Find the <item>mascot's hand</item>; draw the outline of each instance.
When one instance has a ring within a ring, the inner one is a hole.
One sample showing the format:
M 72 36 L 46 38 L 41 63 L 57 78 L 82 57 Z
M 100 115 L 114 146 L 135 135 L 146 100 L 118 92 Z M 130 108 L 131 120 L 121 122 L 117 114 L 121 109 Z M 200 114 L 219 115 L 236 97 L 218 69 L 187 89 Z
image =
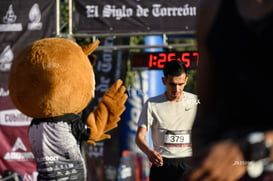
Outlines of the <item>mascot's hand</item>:
M 117 80 L 103 96 L 101 100 L 94 111 L 90 114 L 87 120 L 87 124 L 90 130 L 90 134 L 89 138 L 87 142 L 93 145 L 96 145 L 96 142 L 104 139 L 108 139 L 112 137 L 108 134 L 104 134 L 118 126 L 117 125 L 117 124 L 120 119 L 121 114 L 125 111 L 125 105 L 124 105 L 128 97 L 125 93 L 126 89 L 122 84 L 122 83 L 121 79 Z

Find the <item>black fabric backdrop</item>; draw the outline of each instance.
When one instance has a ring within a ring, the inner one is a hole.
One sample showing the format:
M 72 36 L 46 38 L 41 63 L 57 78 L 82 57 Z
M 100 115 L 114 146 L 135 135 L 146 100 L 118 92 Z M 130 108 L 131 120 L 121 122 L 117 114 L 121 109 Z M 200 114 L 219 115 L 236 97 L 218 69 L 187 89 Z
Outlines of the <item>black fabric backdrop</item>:
M 76 9 L 75 14 L 75 31 L 79 33 L 121 33 L 144 32 L 161 32 L 192 31 L 196 30 L 194 26 L 199 0 L 152 0 L 146 1 L 142 0 L 138 1 L 134 0 L 115 0 L 111 1 L 107 0 L 94 1 L 86 0 L 75 0 Z
M 25 116 L 14 107 L 9 97 L 8 83 L 8 76 L 11 64 L 13 59 L 21 48 L 32 41 L 46 37 L 55 36 L 56 23 L 55 20 L 56 1 L 32 0 L 23 1 L 21 0 L 1 0 L 0 3 L 0 141 L 1 139 L 0 148 L 0 176 L 2 175 L 4 170 L 9 170 L 20 173 L 25 180 L 35 180 L 36 176 L 36 167 L 33 155 L 31 151 L 27 134 L 27 129 L 30 122 L 31 118 Z

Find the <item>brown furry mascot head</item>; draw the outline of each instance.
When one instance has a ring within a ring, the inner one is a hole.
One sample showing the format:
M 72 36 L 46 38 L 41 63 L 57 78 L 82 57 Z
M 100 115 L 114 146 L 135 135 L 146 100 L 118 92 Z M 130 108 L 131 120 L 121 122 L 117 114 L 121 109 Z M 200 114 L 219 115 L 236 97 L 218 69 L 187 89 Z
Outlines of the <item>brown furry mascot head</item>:
M 23 49 L 13 62 L 9 79 L 9 85 L 10 95 L 14 104 L 20 111 L 28 116 L 36 118 L 54 117 L 68 113 L 79 113 L 86 107 L 92 97 L 94 96 L 95 84 L 93 69 L 87 56 L 95 50 L 98 45 L 98 40 L 87 48 L 83 49 L 72 41 L 60 38 L 49 38 L 34 42 Z

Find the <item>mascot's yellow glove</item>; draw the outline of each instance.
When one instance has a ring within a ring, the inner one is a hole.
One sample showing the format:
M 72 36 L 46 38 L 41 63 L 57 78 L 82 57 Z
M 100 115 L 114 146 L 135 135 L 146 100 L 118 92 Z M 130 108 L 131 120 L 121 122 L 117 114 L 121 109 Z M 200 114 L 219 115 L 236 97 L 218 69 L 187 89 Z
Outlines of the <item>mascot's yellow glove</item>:
M 121 114 L 125 111 L 125 105 L 124 105 L 128 97 L 125 93 L 126 89 L 122 84 L 122 80 L 118 79 L 103 96 L 101 100 L 94 111 L 88 116 L 87 121 L 87 125 L 90 130 L 90 134 L 89 138 L 87 142 L 93 145 L 96 145 L 96 142 L 104 139 L 108 139 L 112 137 L 108 134 L 104 134 L 118 126 L 117 125 L 117 124 L 120 119 Z

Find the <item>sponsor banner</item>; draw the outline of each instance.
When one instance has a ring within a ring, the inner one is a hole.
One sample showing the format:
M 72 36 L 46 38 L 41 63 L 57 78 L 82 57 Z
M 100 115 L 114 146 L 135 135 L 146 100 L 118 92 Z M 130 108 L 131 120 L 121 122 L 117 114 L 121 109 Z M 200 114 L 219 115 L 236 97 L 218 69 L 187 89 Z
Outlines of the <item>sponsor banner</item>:
M 103 95 L 111 86 L 118 79 L 125 80 L 127 69 L 127 63 L 123 63 L 128 61 L 128 50 L 118 50 L 107 49 L 100 51 L 95 51 L 94 53 L 97 57 L 97 61 L 94 67 L 94 70 L 96 82 L 95 98 L 91 100 L 90 104 L 87 106 L 82 115 L 85 121 L 90 112 L 94 110 L 101 99 Z M 118 165 L 120 156 L 120 126 L 119 126 L 109 132 L 111 139 L 98 142 L 96 146 L 87 145 L 86 152 L 86 157 L 88 173 L 88 180 L 95 180 L 114 181 L 117 175 L 117 171 L 116 169 Z M 101 46 L 113 46 L 117 43 L 114 37 L 106 37 L 100 39 Z M 129 38 L 125 38 L 123 39 L 118 39 L 124 44 L 129 44 Z
M 135 143 L 135 137 L 137 130 L 137 125 L 142 106 L 147 99 L 148 97 L 148 92 L 149 86 L 148 82 L 149 78 L 148 75 L 148 71 L 138 71 L 134 76 L 132 81 L 133 83 L 128 89 L 128 99 L 126 103 L 126 109 L 122 117 L 121 127 L 122 131 L 121 142 L 121 150 L 128 150 L 136 152 L 140 151 L 136 144 Z
M 0 135 L 1 144 L 0 155 L 0 175 L 2 175 L 5 170 L 9 170 L 13 172 L 19 173 L 23 178 L 24 180 L 28 180 L 32 181 L 36 180 L 37 173 L 36 170 L 36 164 L 30 146 L 29 141 L 27 136 L 28 126 L 22 126 L 29 123 L 30 119 L 23 118 L 21 121 L 16 118 L 23 117 L 23 115 L 19 116 L 18 111 L 16 110 L 9 110 L 7 111 L 0 111 L 1 116 Z M 5 117 L 4 121 L 1 120 Z
M 36 166 L 33 155 L 31 151 L 27 133 L 31 119 L 17 110 L 10 99 L 8 87 L 8 77 L 12 62 L 15 57 L 22 47 L 31 42 L 46 37 L 50 37 L 54 36 L 56 27 L 56 1 L 30 0 L 25 1 L 17 0 L 9 1 L 11 0 L 1 0 L 0 3 L 0 78 L 0 138 L 1 142 L 0 157 L 0 178 L 5 170 L 8 170 L 19 173 L 23 178 L 23 180 L 32 181 L 36 180 L 37 175 Z
M 1 0 L 0 3 L 0 69 L 0 110 L 4 109 L 8 109 L 14 107 L 8 97 L 9 94 L 7 81 L 9 72 L 13 59 L 23 46 L 31 42 L 41 38 L 53 36 L 56 28 L 55 14 L 55 7 L 56 2 L 54 1 L 32 0 L 28 0 L 23 3 L 19 0 L 9 1 L 11 0 Z
M 56 26 L 56 22 L 55 11 L 56 1 L 30 0 L 25 1 L 23 2 L 19 0 L 9 1 L 11 0 L 0 0 L 0 43 L 1 41 L 0 50 L 1 58 L 0 63 L 5 57 L 5 62 L 11 62 L 12 59 L 11 54 L 15 55 L 20 49 L 28 43 L 33 41 L 44 37 L 53 36 L 55 32 Z M 3 67 L 3 65 L 0 67 L 3 68 L 8 69 L 8 67 Z
M 137 177 L 136 172 L 137 168 L 136 157 L 134 153 L 129 151 L 125 151 L 124 150 L 123 155 L 120 160 L 120 163 L 118 169 L 118 174 L 117 181 L 140 181 Z
M 141 153 L 137 153 L 130 151 L 124 150 L 122 153 L 122 158 L 121 156 L 120 161 L 118 169 L 118 174 L 117 181 L 147 181 L 149 180 L 150 164 L 150 163 L 146 155 Z
M 97 57 L 97 61 L 94 67 L 95 78 L 96 82 L 95 96 L 90 103 L 86 109 L 83 113 L 84 117 L 89 115 L 85 115 L 85 111 L 87 114 L 92 110 L 93 110 L 100 100 L 103 95 L 117 79 L 122 79 L 124 82 L 128 65 L 123 62 L 127 62 L 128 57 L 129 53 L 128 50 L 122 50 L 104 49 L 106 50 L 99 51 L 95 51 L 94 53 Z M 108 37 L 104 38 L 100 38 L 100 46 L 113 46 L 116 44 L 115 39 L 114 37 Z M 123 45 L 129 44 L 129 38 L 124 38 L 121 40 Z
M 143 0 L 122 0 L 116 1 L 102 0 L 98 1 L 82 0 L 75 0 L 76 13 L 75 16 L 75 27 L 77 32 L 84 33 L 121 33 L 144 32 L 175 32 L 180 31 L 191 32 L 195 32 L 195 20 L 197 13 L 197 9 L 199 2 L 199 0 L 158 0 L 145 1 Z

